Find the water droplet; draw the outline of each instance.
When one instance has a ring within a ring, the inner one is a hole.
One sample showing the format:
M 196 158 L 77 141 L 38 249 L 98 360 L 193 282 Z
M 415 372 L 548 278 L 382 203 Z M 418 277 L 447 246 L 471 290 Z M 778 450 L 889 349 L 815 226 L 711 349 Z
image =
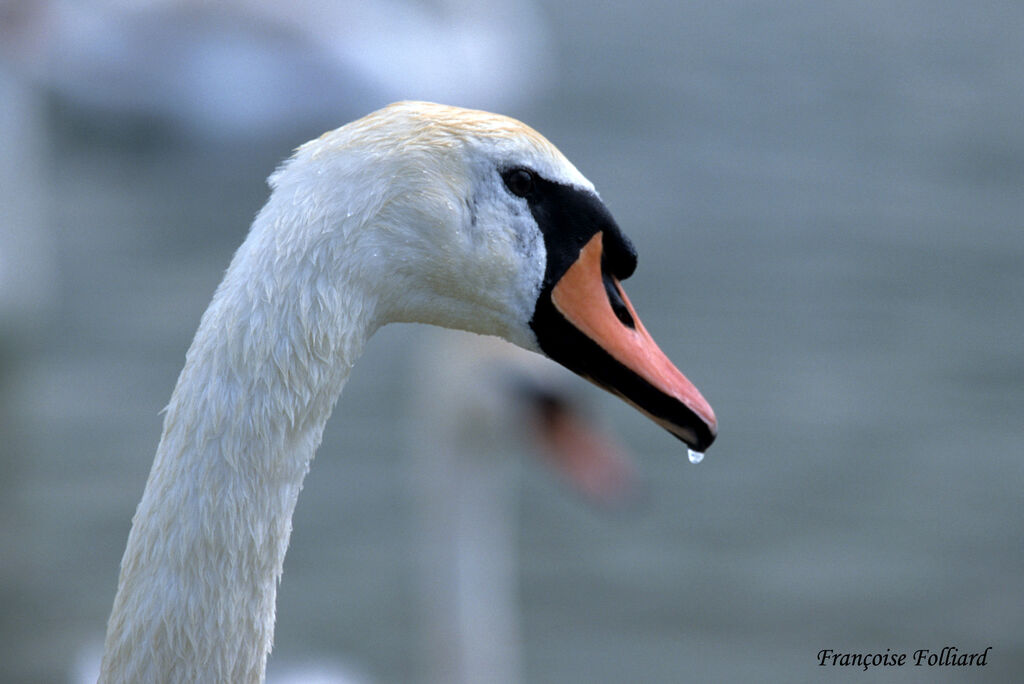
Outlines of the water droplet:
M 691 464 L 699 464 L 704 458 L 704 453 L 688 449 L 688 458 Z

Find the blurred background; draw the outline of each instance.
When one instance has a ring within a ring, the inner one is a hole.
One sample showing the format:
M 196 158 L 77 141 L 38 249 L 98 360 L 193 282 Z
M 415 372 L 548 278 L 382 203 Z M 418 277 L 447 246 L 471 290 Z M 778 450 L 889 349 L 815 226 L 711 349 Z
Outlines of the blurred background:
M 721 436 L 700 466 L 689 465 L 682 445 L 627 407 L 578 383 L 590 417 L 631 454 L 639 484 L 629 506 L 595 507 L 529 455 L 502 457 L 512 627 L 500 636 L 511 682 L 813 681 L 1008 681 L 1024 667 L 1024 358 L 1024 4 L 995 1 L 627 3 L 531 1 L 225 2 L 216 10 L 188 0 L 0 0 L 0 680 L 14 682 L 75 682 L 98 656 L 129 525 L 160 435 L 161 416 L 202 311 L 267 192 L 264 179 L 295 145 L 396 99 L 415 98 L 497 110 L 524 120 L 546 135 L 593 181 L 640 253 L 640 267 L 626 287 L 649 330 L 716 408 Z M 376 334 L 346 387 L 300 497 L 281 590 L 270 678 L 296 666 L 372 682 L 426 682 L 420 494 L 423 475 L 409 448 L 426 433 L 413 399 L 433 391 L 423 327 L 393 326 Z M 986 668 L 889 668 L 883 671 L 817 667 L 816 652 L 938 651 L 948 645 L 970 653 L 992 646 Z

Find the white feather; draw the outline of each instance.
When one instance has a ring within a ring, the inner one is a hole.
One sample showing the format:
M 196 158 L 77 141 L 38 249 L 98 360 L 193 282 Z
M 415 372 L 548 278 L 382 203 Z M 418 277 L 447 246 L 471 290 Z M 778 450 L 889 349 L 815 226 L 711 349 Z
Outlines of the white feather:
M 509 165 L 531 166 L 554 180 L 593 188 L 552 145 L 522 123 L 494 115 L 423 103 L 398 103 L 306 144 L 271 177 L 272 194 L 233 259 L 202 320 L 166 412 L 163 435 L 129 538 L 107 636 L 101 682 L 261 682 L 273 637 L 275 600 L 296 501 L 328 416 L 363 345 L 378 327 L 392 321 L 419 321 L 501 336 L 528 349 L 537 347 L 528 323 L 541 285 L 545 260 L 542 235 L 523 201 L 504 190 L 498 170 Z

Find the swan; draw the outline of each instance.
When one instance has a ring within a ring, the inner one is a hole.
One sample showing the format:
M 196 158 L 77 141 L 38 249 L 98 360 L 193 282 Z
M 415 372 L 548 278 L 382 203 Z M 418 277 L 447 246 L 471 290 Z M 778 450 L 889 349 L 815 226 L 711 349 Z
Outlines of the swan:
M 0 62 L 8 62 L 20 76 L 88 114 L 114 121 L 158 122 L 205 143 L 246 142 L 276 133 L 321 126 L 343 112 L 361 112 L 394 99 L 396 93 L 430 99 L 457 99 L 488 108 L 515 106 L 542 92 L 554 71 L 549 28 L 534 0 L 431 0 L 376 0 L 296 0 L 284 3 L 267 0 L 222 0 L 212 3 L 189 0 L 0 0 Z
M 424 682 L 451 684 L 483 682 L 505 684 L 522 681 L 517 578 L 519 473 L 517 456 L 536 454 L 589 503 L 607 509 L 631 502 L 636 491 L 631 460 L 582 413 L 578 396 L 570 390 L 571 374 L 543 358 L 495 338 L 435 329 L 418 342 L 409 443 L 409 486 L 415 505 L 415 538 L 418 549 L 417 596 L 421 605 L 420 662 Z
M 56 305 L 58 276 L 53 241 L 46 213 L 44 158 L 48 143 L 46 127 L 42 123 L 42 99 L 27 83 L 12 74 L 0 60 L 0 130 L 5 132 L 4 144 L 0 148 L 0 338 L 6 344 L 23 342 L 39 331 L 47 316 L 53 313 Z
M 716 437 L 717 423 L 710 405 L 660 350 L 645 329 L 618 282 L 633 273 L 637 255 L 588 180 L 550 143 L 527 125 L 504 116 L 424 102 L 401 102 L 386 107 L 304 144 L 268 178 L 271 192 L 234 257 L 202 318 L 165 412 L 162 436 L 128 538 L 106 635 L 100 682 L 261 682 L 272 643 L 276 596 L 296 501 L 331 410 L 368 337 L 388 322 L 421 322 L 499 337 L 545 355 L 621 397 L 695 450 L 704 451 Z

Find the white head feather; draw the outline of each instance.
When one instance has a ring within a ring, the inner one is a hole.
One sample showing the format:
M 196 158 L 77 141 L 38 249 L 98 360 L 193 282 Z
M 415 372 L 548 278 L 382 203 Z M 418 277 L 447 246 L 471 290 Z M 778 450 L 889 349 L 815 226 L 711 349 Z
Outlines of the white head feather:
M 499 171 L 516 166 L 529 167 L 551 180 L 593 191 L 592 185 L 545 139 L 525 125 L 506 117 L 425 103 L 395 104 L 305 144 L 271 178 L 272 194 L 234 258 L 201 322 L 167 410 L 163 436 L 130 534 L 105 646 L 103 681 L 261 681 L 273 634 L 274 604 L 296 499 L 331 409 L 367 337 L 387 322 L 416 321 L 498 335 L 527 348 L 537 348 L 529 323 L 545 272 L 545 242 L 525 200 L 508 193 Z
M 543 238 L 524 200 L 508 194 L 499 171 L 516 166 L 529 167 L 549 179 L 593 191 L 593 187 L 554 146 L 528 126 L 500 115 L 420 102 L 400 102 L 303 145 L 270 179 L 278 201 L 268 204 L 267 211 L 299 211 L 315 217 L 319 225 L 302 227 L 345 242 L 344 250 L 359 250 L 359 267 L 367 270 L 365 282 L 373 284 L 379 322 L 416 321 L 503 336 L 527 348 L 535 348 L 527 327 L 544 272 L 545 254 Z

